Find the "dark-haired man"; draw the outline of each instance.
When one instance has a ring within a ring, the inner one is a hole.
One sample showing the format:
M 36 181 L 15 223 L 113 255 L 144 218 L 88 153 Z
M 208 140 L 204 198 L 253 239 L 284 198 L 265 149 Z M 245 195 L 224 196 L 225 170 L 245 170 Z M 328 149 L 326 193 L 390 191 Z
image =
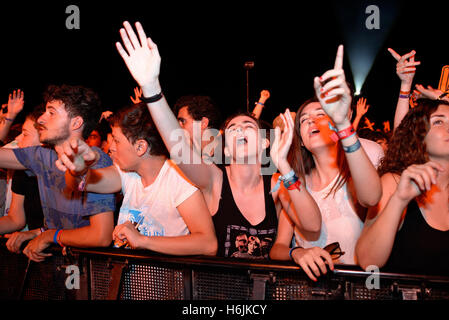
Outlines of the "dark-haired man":
M 218 136 L 221 118 L 220 113 L 217 106 L 209 96 L 193 95 L 187 95 L 179 98 L 175 103 L 173 112 L 177 117 L 180 126 L 185 130 L 188 135 L 189 140 L 199 151 L 200 145 L 203 156 L 209 157 L 214 155 L 214 151 L 218 144 Z
M 0 149 L 0 167 L 19 170 L 29 170 L 37 176 L 40 196 L 46 225 L 46 230 L 31 240 L 23 252 L 31 259 L 38 262 L 43 261 L 49 254 L 42 252 L 52 243 L 57 243 L 63 246 L 94 247 L 101 246 L 108 246 L 112 240 L 111 234 L 113 229 L 113 212 L 115 207 L 114 194 L 99 195 L 81 190 L 71 191 L 66 187 L 64 174 L 55 168 L 55 162 L 58 157 L 56 152 L 66 140 L 73 138 L 86 139 L 97 123 L 101 113 L 99 99 L 96 93 L 89 89 L 79 86 L 61 86 L 50 86 L 44 94 L 45 112 L 38 118 L 37 125 L 40 142 L 52 147 L 45 147 L 38 146 L 14 150 Z M 99 149 L 94 149 L 98 155 L 95 167 L 101 168 L 112 165 L 111 159 Z

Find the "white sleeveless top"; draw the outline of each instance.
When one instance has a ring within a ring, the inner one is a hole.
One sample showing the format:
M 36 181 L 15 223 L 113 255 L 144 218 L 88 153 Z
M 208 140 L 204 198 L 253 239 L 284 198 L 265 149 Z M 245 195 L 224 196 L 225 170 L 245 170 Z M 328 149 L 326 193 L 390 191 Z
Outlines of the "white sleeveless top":
M 321 233 L 319 239 L 315 241 L 306 241 L 296 227 L 294 238 L 296 244 L 304 248 L 319 247 L 324 248 L 325 246 L 334 242 L 339 242 L 341 249 L 345 254 L 333 262 L 337 264 L 357 264 L 355 258 L 355 246 L 363 227 L 363 222 L 351 206 L 347 189 L 347 182 L 334 194 L 330 194 L 326 199 L 326 197 L 338 177 L 338 174 L 330 184 L 320 191 L 312 191 L 307 187 L 309 184 L 306 177 L 306 187 L 308 191 L 314 199 L 319 207 L 322 217 Z

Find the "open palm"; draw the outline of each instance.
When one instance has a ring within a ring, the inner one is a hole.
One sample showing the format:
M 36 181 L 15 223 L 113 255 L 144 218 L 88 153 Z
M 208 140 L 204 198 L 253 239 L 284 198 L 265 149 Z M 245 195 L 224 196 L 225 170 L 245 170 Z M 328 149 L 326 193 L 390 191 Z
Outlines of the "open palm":
M 138 38 L 129 22 L 124 21 L 124 28 L 119 29 L 125 50 L 120 42 L 116 43 L 117 50 L 123 59 L 131 74 L 139 85 L 143 87 L 157 80 L 159 75 L 161 59 L 156 45 L 149 37 L 148 39 L 140 23 L 136 21 L 136 29 L 138 34 Z

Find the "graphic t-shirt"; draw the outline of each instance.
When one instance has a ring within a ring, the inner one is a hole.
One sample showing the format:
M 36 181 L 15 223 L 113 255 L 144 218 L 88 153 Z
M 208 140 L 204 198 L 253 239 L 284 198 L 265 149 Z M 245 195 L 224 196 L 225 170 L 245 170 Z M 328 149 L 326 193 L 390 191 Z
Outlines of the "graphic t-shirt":
M 123 196 L 123 201 L 120 210 L 118 221 L 119 225 L 129 221 L 138 225 L 138 229 L 140 233 L 146 236 L 175 236 L 186 235 L 190 233 L 184 221 L 177 208 L 180 204 L 194 194 L 198 189 L 191 184 L 180 175 L 179 168 L 170 160 L 166 160 L 157 177 L 151 185 L 144 187 L 140 176 L 134 172 L 127 172 L 123 171 L 116 165 L 121 178 Z
M 225 168 L 222 166 L 223 176 L 223 181 L 221 197 L 218 210 L 213 217 L 214 225 L 218 243 L 217 256 L 226 257 L 257 259 L 268 259 L 270 250 L 275 240 L 277 231 L 278 221 L 275 205 L 272 197 L 270 193 L 271 183 L 271 175 L 263 175 L 265 202 L 265 217 L 263 221 L 256 225 L 252 225 L 242 214 L 238 208 L 234 200 Z

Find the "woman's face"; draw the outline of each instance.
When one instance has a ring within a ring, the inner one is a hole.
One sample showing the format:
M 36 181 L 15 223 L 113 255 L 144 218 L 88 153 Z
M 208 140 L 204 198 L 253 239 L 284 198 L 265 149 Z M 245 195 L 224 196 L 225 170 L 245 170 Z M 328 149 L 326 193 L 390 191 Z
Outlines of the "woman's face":
M 312 102 L 304 107 L 297 116 L 299 117 L 299 121 L 301 140 L 305 148 L 311 151 L 324 146 L 335 145 L 335 143 L 330 136 L 334 133 L 329 127 L 330 119 L 322 108 L 319 102 Z
M 229 122 L 225 130 L 225 152 L 237 162 L 242 161 L 241 163 L 248 163 L 248 160 L 259 156 L 262 150 L 261 146 L 267 147 L 262 143 L 263 138 L 259 133 L 259 127 L 256 121 L 248 116 L 242 115 L 234 118 Z
M 443 158 L 447 159 L 449 155 L 449 106 L 445 105 L 440 105 L 435 112 L 430 115 L 430 129 L 427 134 L 424 140 L 428 152 L 429 158 Z

